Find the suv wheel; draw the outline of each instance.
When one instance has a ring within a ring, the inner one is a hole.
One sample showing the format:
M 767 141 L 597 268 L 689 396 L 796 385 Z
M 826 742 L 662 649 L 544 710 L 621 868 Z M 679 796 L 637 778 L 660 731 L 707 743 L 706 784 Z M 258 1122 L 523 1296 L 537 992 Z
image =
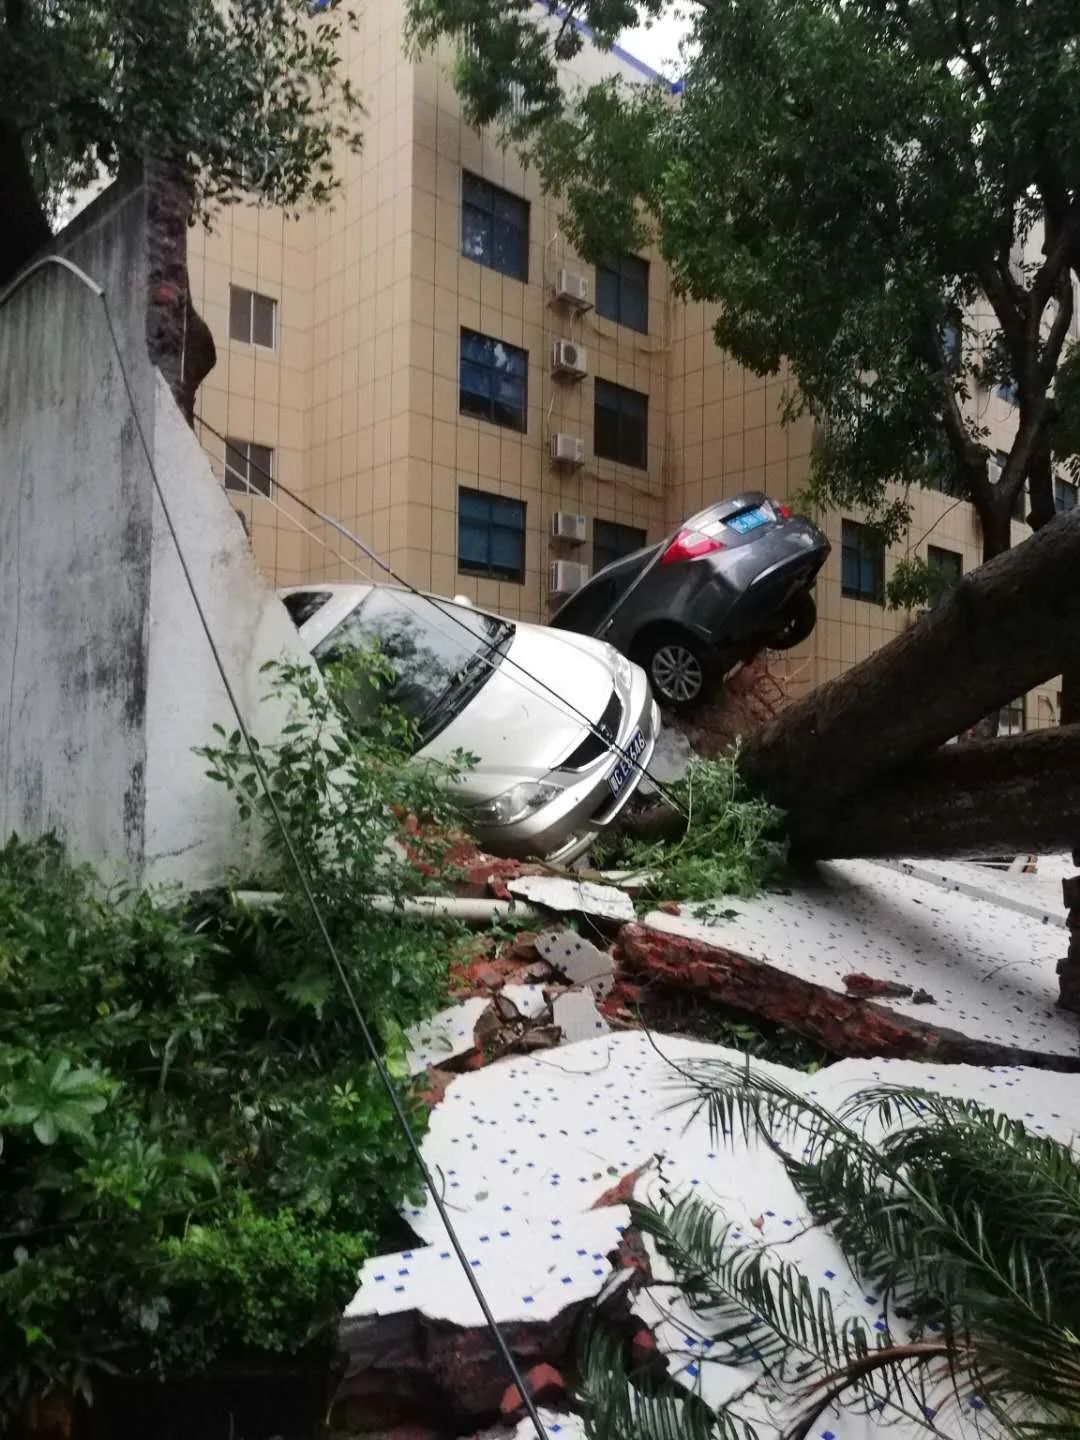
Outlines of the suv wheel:
M 768 643 L 771 648 L 782 650 L 793 648 L 811 635 L 816 625 L 816 605 L 813 595 L 808 591 L 804 591 L 793 600 L 783 613 L 777 631 L 769 637 Z
M 661 705 L 677 711 L 688 711 L 701 702 L 707 691 L 711 668 L 710 658 L 705 648 L 689 634 L 669 632 L 652 638 L 647 642 L 641 662 L 646 670 L 655 696 Z

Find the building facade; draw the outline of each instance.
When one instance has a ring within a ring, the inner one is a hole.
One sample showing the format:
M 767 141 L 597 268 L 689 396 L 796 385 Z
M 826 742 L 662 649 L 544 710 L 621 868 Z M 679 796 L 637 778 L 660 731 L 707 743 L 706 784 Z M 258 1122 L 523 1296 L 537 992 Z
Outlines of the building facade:
M 339 157 L 343 184 L 333 209 L 291 218 L 276 210 L 235 207 L 190 240 L 193 298 L 218 340 L 218 364 L 200 389 L 199 435 L 248 527 L 257 557 L 276 584 L 386 577 L 361 552 L 285 497 L 277 481 L 353 530 L 410 583 L 519 618 L 543 621 L 581 574 L 662 534 L 721 495 L 759 488 L 780 499 L 797 493 L 807 477 L 813 434 L 812 422 L 780 423 L 786 381 L 754 377 L 715 346 L 708 307 L 679 301 L 657 254 L 621 257 L 600 268 L 584 264 L 562 235 L 558 206 L 511 152 L 465 125 L 444 56 L 413 62 L 402 53 L 402 0 L 380 0 L 344 38 L 350 74 L 367 107 L 363 149 Z M 819 626 L 807 644 L 779 658 L 776 669 L 793 695 L 842 671 L 901 630 L 911 617 L 884 607 L 884 585 L 900 554 L 881 554 L 854 513 L 826 517 L 833 552 L 817 583 Z M 979 538 L 971 506 L 943 494 L 917 492 L 909 545 L 950 576 L 979 563 Z M 618 70 L 630 79 L 653 73 L 620 50 L 606 55 L 588 44 L 573 63 L 573 75 L 587 81 Z M 1032 728 L 1056 721 L 1056 686 L 1020 701 L 1007 723 Z M 1008 434 L 1009 401 L 987 393 L 987 423 Z

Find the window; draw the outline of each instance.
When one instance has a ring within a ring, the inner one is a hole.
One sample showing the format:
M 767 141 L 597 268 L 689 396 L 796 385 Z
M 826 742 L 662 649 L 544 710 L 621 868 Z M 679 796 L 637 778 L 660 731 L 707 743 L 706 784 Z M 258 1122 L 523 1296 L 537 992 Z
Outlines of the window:
M 524 281 L 528 279 L 529 204 L 518 197 L 465 171 L 462 186 L 462 255 L 510 277 Z
M 271 493 L 274 452 L 270 447 L 229 437 L 226 441 L 224 485 L 226 489 L 251 494 L 258 494 L 269 497 Z
M 596 309 L 598 314 L 642 333 L 648 332 L 648 289 L 649 263 L 633 255 L 624 255 L 616 259 L 599 264 L 596 268 Z
M 640 468 L 647 468 L 647 442 L 648 396 L 604 380 L 595 381 L 594 404 L 594 451 L 597 456 Z
M 962 554 L 941 547 L 930 545 L 927 552 L 927 562 L 930 586 L 929 602 L 931 606 L 936 605 L 953 587 L 962 578 L 963 568 Z
M 1023 734 L 1026 728 L 1026 714 L 1025 697 L 1021 697 L 1006 706 L 999 712 L 998 729 L 998 736 Z
M 950 319 L 944 323 L 941 334 L 941 343 L 942 355 L 947 372 L 954 375 L 959 372 L 962 362 L 962 329 L 960 323 L 955 319 Z
M 1054 478 L 1054 499 L 1057 512 L 1062 514 L 1067 513 L 1076 508 L 1078 503 L 1078 489 L 1076 484 L 1060 478 Z
M 880 537 L 871 527 L 844 518 L 842 522 L 842 594 L 847 597 L 882 604 L 884 599 L 884 547 Z
M 230 339 L 274 349 L 276 344 L 276 323 L 277 301 L 269 297 L 235 285 L 230 285 Z
M 600 519 L 595 519 L 593 527 L 593 553 L 592 566 L 594 574 L 608 564 L 632 554 L 646 545 L 647 539 L 646 530 Z
M 458 569 L 467 573 L 523 583 L 525 578 L 525 562 L 524 551 L 526 505 L 520 501 L 461 487 L 458 492 Z
M 295 591 L 281 598 L 294 624 L 299 629 L 321 609 L 332 597 L 332 591 Z
M 460 343 L 460 377 L 459 408 L 462 413 L 522 432 L 527 429 L 527 351 L 466 329 L 462 329 Z

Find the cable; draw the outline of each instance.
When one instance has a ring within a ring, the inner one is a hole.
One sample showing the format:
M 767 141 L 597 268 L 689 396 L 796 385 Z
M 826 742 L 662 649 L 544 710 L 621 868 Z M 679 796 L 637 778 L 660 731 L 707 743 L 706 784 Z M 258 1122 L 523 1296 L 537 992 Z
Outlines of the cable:
M 475 633 L 471 627 L 439 602 L 438 597 L 427 594 L 400 575 L 359 537 L 340 522 L 312 505 L 249 458 L 247 465 L 281 490 L 287 497 L 357 546 L 365 556 L 387 574 L 400 586 L 418 598 L 426 601 L 475 640 Z M 599 725 L 552 687 L 534 675 L 507 654 L 501 663 L 519 671 L 533 684 L 546 692 L 577 719 L 584 723 L 590 732 L 650 781 L 669 806 L 685 817 L 685 813 L 665 783 L 653 777 L 646 767 L 600 729 Z M 205 429 L 228 446 L 229 440 L 202 416 L 201 412 L 196 412 L 195 418 Z M 492 660 L 486 660 L 490 669 L 500 668 Z
M 104 290 L 68 260 L 49 256 L 33 265 L 0 294 L 1 308 L 34 271 L 53 261 L 63 266 L 100 299 L 116 359 L 155 492 L 202 629 L 246 749 L 255 770 L 324 947 L 332 963 L 412 1157 L 431 1196 L 451 1244 L 499 1352 L 516 1387 L 539 1440 L 547 1440 L 546 1431 L 528 1387 L 475 1274 L 423 1155 L 395 1086 L 376 1045 L 314 893 L 310 878 L 279 808 L 259 751 L 253 742 L 216 643 L 185 556 L 154 463 Z

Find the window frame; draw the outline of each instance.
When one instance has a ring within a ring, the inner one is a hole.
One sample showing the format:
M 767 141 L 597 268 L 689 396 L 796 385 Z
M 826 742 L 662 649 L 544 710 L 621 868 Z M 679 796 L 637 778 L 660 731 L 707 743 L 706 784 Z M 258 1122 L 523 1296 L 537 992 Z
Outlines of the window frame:
M 457 491 L 457 572 L 476 577 L 524 585 L 526 577 L 526 546 L 527 502 L 512 496 L 505 496 L 473 487 L 459 484 Z M 487 561 L 482 564 L 466 559 L 463 553 L 463 528 L 464 524 L 487 525 Z M 518 561 L 514 567 L 503 565 L 494 558 L 492 542 L 497 532 L 514 535 L 517 539 Z M 465 515 L 462 503 L 463 497 L 487 502 L 489 512 L 485 520 Z M 514 508 L 520 518 L 520 525 L 511 525 L 496 519 L 493 508 L 497 505 Z
M 592 572 L 594 576 L 608 565 L 625 558 L 648 546 L 647 529 L 597 517 L 593 521 L 592 550 Z M 614 531 L 621 532 L 620 536 L 612 537 L 618 540 L 640 537 L 640 543 L 636 543 L 629 548 L 624 548 L 618 543 L 611 545 L 600 538 L 602 533 L 609 534 Z M 601 553 L 610 552 L 608 559 L 601 559 Z
M 629 252 L 623 252 L 617 256 L 598 262 L 595 267 L 595 307 L 597 315 L 642 334 L 649 334 L 649 292 L 650 262 Z M 601 276 L 608 276 L 613 283 L 615 299 L 614 311 L 603 308 L 602 296 L 606 293 Z M 641 304 L 640 312 L 643 324 L 636 323 L 630 312 L 635 308 L 628 303 L 627 292 L 640 293 Z
M 272 498 L 275 474 L 275 448 L 261 443 L 228 435 L 225 440 L 223 485 L 229 493 L 245 495 L 249 498 Z M 265 478 L 259 470 L 260 484 L 253 484 L 251 478 L 252 450 L 264 452 L 267 458 Z M 244 467 L 243 473 L 230 460 L 230 451 L 243 459 Z M 238 483 L 230 483 L 230 476 L 234 477 Z
M 529 201 L 467 169 L 462 169 L 461 189 L 460 253 L 463 257 L 514 280 L 527 284 L 529 279 L 531 206 Z M 497 263 L 498 254 L 497 233 L 500 223 L 517 232 L 518 241 L 518 268 L 505 268 Z M 467 212 L 486 218 L 488 226 L 488 247 L 486 255 L 473 253 L 466 248 Z M 512 202 L 511 209 L 515 208 L 519 211 L 516 223 L 505 214 L 500 215 L 497 208 L 500 200 Z M 471 185 L 488 194 L 485 198 L 469 197 L 468 191 Z
M 873 589 L 865 588 L 864 567 L 868 554 L 865 538 L 873 536 L 873 530 L 863 522 L 844 517 L 841 522 L 841 594 L 845 598 L 883 606 L 885 595 L 885 546 L 879 536 L 873 542 L 875 554 L 868 556 L 872 562 L 876 558 L 876 582 Z M 856 590 L 848 585 L 845 578 L 846 558 L 851 551 L 856 553 L 859 566 L 859 585 Z M 858 532 L 857 543 L 851 544 L 847 537 L 848 527 Z
M 1027 696 L 1023 695 L 1001 707 L 999 713 L 997 732 L 998 736 L 1009 736 L 1027 733 L 1028 727 L 1027 704 Z M 1017 728 L 1007 716 L 1014 716 L 1019 712 L 1019 728 Z
M 528 353 L 525 349 L 462 325 L 459 335 L 458 397 L 460 414 L 522 434 L 528 434 Z M 500 402 L 494 380 L 501 374 L 521 382 L 521 400 L 518 408 L 520 424 L 497 418 L 497 407 Z M 492 347 L 501 346 L 509 353 L 520 358 L 520 375 L 492 363 L 465 356 L 466 336 Z M 477 396 L 480 392 L 474 389 L 466 390 L 464 379 L 466 364 L 474 369 L 490 372 L 491 380 L 487 393 L 488 413 L 483 413 L 477 408 L 466 408 L 463 402 L 466 395 Z
M 1061 476 L 1055 476 L 1053 480 L 1053 495 L 1056 514 L 1069 514 L 1080 505 L 1080 488 L 1076 483 Z M 1062 496 L 1067 493 L 1073 497 L 1070 504 L 1062 503 Z
M 229 337 L 231 341 L 252 345 L 272 351 L 277 351 L 279 330 L 278 325 L 278 299 L 264 293 L 230 282 L 229 289 Z M 259 300 L 270 306 L 271 338 L 269 343 L 256 338 L 256 304 Z M 237 334 L 234 330 L 234 297 L 247 296 L 247 335 Z
M 936 605 L 963 578 L 963 554 L 946 547 L 928 544 L 926 561 L 928 570 L 931 575 L 941 577 L 942 582 L 936 593 L 930 596 L 930 606 Z M 953 565 L 941 565 L 940 558 L 947 557 L 958 562 L 953 574 Z
M 649 396 L 598 376 L 594 383 L 593 432 L 593 452 L 596 457 L 637 469 L 648 470 Z M 627 458 L 623 441 L 623 431 L 628 397 L 632 397 L 635 402 L 642 401 L 640 458 Z M 600 440 L 601 435 L 600 414 L 602 410 L 615 416 L 615 453 L 601 449 Z M 602 403 L 600 395 L 609 393 L 617 403 L 614 407 Z

